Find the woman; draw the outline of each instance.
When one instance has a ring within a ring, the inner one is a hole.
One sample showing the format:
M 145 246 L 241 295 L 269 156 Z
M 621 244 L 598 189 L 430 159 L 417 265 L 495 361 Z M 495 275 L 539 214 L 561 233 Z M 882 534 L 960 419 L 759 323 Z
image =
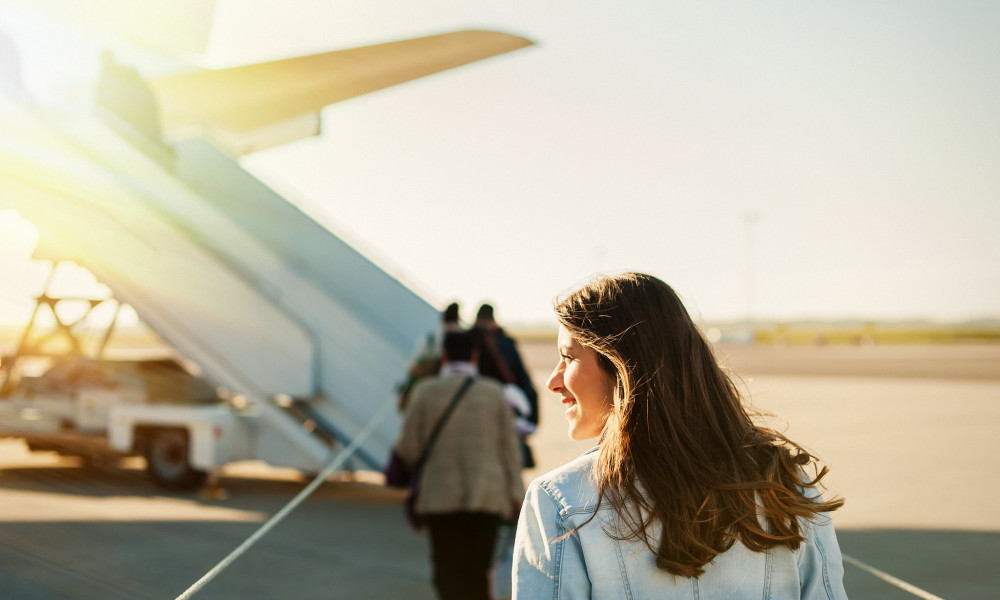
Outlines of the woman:
M 578 459 L 535 480 L 527 492 L 515 539 L 514 599 L 661 598 L 737 599 L 746 598 L 844 598 L 842 557 L 827 513 L 842 506 L 843 500 L 824 501 L 814 486 L 827 474 L 805 450 L 778 433 L 754 424 L 734 384 L 716 363 L 711 350 L 671 287 L 649 275 L 633 273 L 598 280 L 575 292 L 557 305 L 560 359 L 548 382 L 548 388 L 562 397 L 571 439 L 601 438 L 598 446 Z

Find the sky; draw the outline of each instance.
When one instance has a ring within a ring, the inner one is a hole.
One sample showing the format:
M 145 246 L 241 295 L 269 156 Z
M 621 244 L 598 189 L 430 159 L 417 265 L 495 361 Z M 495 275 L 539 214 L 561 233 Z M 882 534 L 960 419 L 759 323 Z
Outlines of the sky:
M 990 1 L 800 2 L 556 1 L 532 4 L 441 0 L 418 2 L 288 0 L 284 2 L 219 2 L 204 66 L 223 67 L 471 28 L 517 33 L 535 42 L 534 46 L 325 108 L 321 136 L 248 156 L 242 164 L 438 306 L 458 299 L 468 320 L 482 300 L 494 303 L 500 322 L 550 324 L 552 300 L 596 274 L 640 269 L 670 282 L 696 317 L 705 320 L 839 318 L 959 320 L 1000 315 L 1000 99 L 1000 4 Z M 30 233 L 13 234 L 12 218 L 0 215 L 0 268 L 22 283 L 32 278 L 23 264 Z M 8 315 L 21 310 L 24 284 L 0 288 L 0 308 Z

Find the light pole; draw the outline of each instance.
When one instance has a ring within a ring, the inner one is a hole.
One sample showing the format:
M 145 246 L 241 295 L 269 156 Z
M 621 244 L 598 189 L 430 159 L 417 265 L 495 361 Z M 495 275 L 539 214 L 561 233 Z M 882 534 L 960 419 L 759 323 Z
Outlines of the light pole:
M 753 342 L 753 326 L 755 318 L 755 242 L 754 229 L 760 218 L 760 211 L 751 211 L 743 214 L 742 219 L 744 225 L 745 243 L 745 291 L 746 311 L 745 320 L 749 341 Z

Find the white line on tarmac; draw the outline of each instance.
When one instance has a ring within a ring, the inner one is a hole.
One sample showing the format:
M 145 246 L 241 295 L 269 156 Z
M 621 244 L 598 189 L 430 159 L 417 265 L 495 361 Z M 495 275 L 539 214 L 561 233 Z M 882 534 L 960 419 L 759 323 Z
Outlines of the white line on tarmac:
M 847 555 L 842 555 L 843 561 L 868 572 L 894 586 L 912 594 L 924 600 L 946 600 L 941 597 L 928 592 L 862 562 Z

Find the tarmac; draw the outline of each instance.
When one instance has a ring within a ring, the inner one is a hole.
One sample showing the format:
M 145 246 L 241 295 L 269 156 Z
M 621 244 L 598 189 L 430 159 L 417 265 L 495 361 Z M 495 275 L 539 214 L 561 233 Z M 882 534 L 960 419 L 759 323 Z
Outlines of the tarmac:
M 846 498 L 845 507 L 833 515 L 847 563 L 845 583 L 852 600 L 932 598 L 1000 599 L 1000 513 L 996 510 L 1000 473 L 995 445 L 1000 433 L 1000 346 L 870 347 L 719 347 L 720 356 L 740 377 L 754 408 L 775 414 L 766 420 L 819 456 L 831 469 L 827 494 Z M 175 599 L 301 490 L 306 481 L 295 472 L 248 463 L 228 468 L 221 481 L 226 499 L 165 493 L 147 481 L 136 458 L 118 467 L 95 467 L 47 454 L 29 454 L 17 440 L 0 441 L 0 599 Z M 361 472 L 324 483 L 304 504 L 194 597 L 225 599 L 433 598 L 425 537 L 408 531 L 402 516 L 400 492 L 381 487 L 379 474 Z M 533 441 L 539 468 L 525 472 L 525 482 L 586 450 L 592 444 L 567 440 L 561 406 L 543 386 L 557 353 L 551 343 L 523 343 L 522 351 L 541 393 L 542 426 Z M 873 569 L 897 579 L 894 585 L 872 574 Z

